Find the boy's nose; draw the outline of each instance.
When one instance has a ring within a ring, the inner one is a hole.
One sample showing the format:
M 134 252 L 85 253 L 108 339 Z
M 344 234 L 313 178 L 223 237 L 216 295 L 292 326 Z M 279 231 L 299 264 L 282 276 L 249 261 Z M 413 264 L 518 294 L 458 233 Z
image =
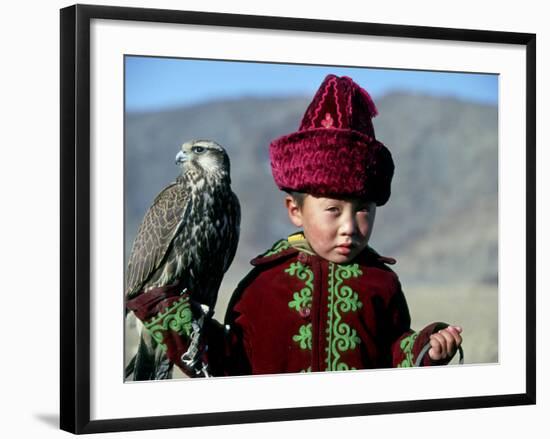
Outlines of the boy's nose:
M 343 235 L 352 235 L 356 232 L 357 224 L 353 215 L 344 215 L 342 219 L 342 224 L 341 222 L 340 230 Z

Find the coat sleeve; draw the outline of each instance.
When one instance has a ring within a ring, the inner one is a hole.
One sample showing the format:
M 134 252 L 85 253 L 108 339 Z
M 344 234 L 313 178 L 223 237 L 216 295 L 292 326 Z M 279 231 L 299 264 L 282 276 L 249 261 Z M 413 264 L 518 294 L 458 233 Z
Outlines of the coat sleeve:
M 175 365 L 190 377 L 194 377 L 194 372 L 183 363 L 182 356 L 189 348 L 192 329 L 194 303 L 187 292 L 180 294 L 177 285 L 169 285 L 144 292 L 126 301 L 126 309 L 133 312 L 163 351 L 170 362 Z M 247 352 L 244 347 L 241 326 L 232 319 L 231 324 L 222 324 L 212 318 L 205 324 L 201 349 L 204 361 L 209 365 L 210 373 L 215 376 L 240 375 L 250 374 L 250 369 Z M 247 316 L 241 316 L 236 320 L 241 321 Z
M 189 345 L 189 338 L 192 328 L 193 315 L 190 296 L 186 292 L 180 293 L 178 285 L 168 285 L 143 292 L 125 302 L 128 311 L 132 311 L 143 324 L 144 328 L 148 332 L 171 362 L 187 373 L 181 360 L 181 355 L 186 352 Z
M 395 292 L 389 304 L 391 352 L 392 362 L 392 367 L 413 367 L 417 360 L 423 349 L 430 341 L 430 336 L 448 325 L 442 322 L 433 323 L 427 326 L 420 331 L 416 332 L 410 328 L 411 321 L 408 306 L 399 281 L 397 280 Z M 431 360 L 427 353 L 423 356 L 420 366 L 429 366 L 444 365 L 448 363 L 450 359 L 436 362 Z

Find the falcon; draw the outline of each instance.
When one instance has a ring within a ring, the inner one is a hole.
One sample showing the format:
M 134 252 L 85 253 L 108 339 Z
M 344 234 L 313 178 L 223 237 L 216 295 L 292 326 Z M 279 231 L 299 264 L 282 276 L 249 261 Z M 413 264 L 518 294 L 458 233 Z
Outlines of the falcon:
M 211 140 L 193 140 L 183 144 L 175 159 L 176 163 L 181 169 L 181 174 L 157 195 L 144 217 L 134 241 L 126 272 L 126 299 L 130 300 L 155 289 L 175 285 L 183 292 L 188 292 L 193 302 L 200 305 L 194 312 L 192 342 L 185 359 L 191 366 L 196 363 L 198 356 L 198 342 L 204 322 L 212 315 L 222 278 L 232 262 L 237 248 L 240 222 L 240 206 L 237 196 L 231 191 L 230 160 L 223 147 Z M 126 375 L 133 372 L 135 380 L 171 378 L 171 366 L 147 330 L 143 327 L 137 353 L 127 368 Z M 203 371 L 206 376 L 207 365 L 203 365 Z

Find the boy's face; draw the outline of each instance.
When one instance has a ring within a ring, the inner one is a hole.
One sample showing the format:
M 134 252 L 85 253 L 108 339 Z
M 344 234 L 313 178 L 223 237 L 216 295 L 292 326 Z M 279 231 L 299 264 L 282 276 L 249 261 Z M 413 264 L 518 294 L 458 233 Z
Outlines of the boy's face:
M 353 198 L 345 199 L 337 199 L 307 195 L 301 208 L 297 205 L 292 197 L 288 196 L 285 201 L 291 221 L 295 226 L 303 228 L 304 234 L 309 244 L 316 254 L 327 260 L 337 263 L 347 263 L 353 259 L 367 246 L 373 227 L 376 209 L 376 203 Z

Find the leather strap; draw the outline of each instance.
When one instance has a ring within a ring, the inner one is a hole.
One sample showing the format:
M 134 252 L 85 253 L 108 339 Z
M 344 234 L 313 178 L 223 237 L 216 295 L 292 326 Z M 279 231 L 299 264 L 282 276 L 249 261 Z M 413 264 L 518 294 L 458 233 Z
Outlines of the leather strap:
M 424 357 L 431 347 L 431 343 L 427 343 L 422 349 L 419 354 L 414 364 L 414 367 L 419 367 L 422 363 L 422 361 Z M 458 347 L 459 357 L 459 364 L 463 365 L 464 361 L 464 355 L 463 350 L 461 346 Z

